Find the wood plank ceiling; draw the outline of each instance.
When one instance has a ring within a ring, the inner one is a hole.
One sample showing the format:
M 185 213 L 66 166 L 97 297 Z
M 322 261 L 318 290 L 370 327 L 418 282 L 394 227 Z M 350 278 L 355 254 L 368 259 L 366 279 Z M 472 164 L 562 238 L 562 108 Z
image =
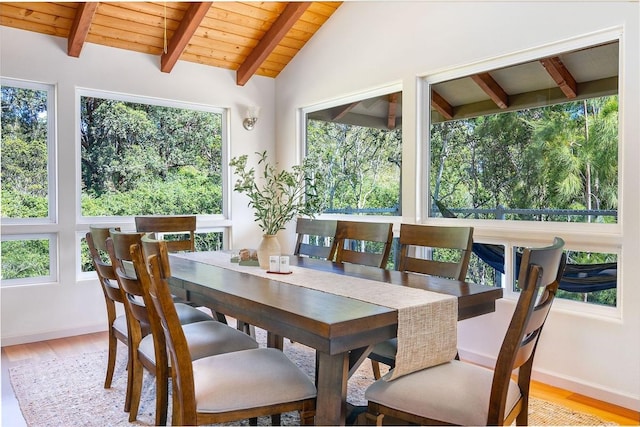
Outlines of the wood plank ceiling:
M 338 8 L 342 2 L 86 2 L 0 2 L 0 25 L 66 38 L 68 42 L 67 54 L 79 58 L 85 43 L 92 43 L 160 56 L 160 71 L 170 73 L 178 60 L 193 62 L 236 71 L 236 83 L 243 86 L 254 74 L 275 78 Z
M 276 77 L 340 6 L 342 2 L 223 2 L 0 2 L 0 25 L 66 38 L 68 55 L 78 57 L 87 42 L 159 56 L 159 71 L 170 73 L 179 60 L 193 62 L 236 71 L 236 83 L 243 86 L 254 75 Z M 618 61 L 618 42 L 612 42 L 501 69 L 482 73 L 432 85 L 431 98 L 432 121 L 437 122 L 471 117 L 617 93 Z M 391 129 L 401 125 L 402 93 L 396 93 L 311 114 L 318 119 L 366 126 L 366 116 L 376 120 L 376 126 Z

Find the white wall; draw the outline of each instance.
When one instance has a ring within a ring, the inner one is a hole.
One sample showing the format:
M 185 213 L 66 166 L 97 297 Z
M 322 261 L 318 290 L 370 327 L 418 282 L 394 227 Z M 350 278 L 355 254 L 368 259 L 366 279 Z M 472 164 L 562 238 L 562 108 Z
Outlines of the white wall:
M 400 82 L 403 88 L 403 181 L 420 183 L 418 165 L 422 150 L 417 126 L 418 78 L 507 55 L 524 54 L 529 50 L 616 28 L 622 30 L 620 103 L 621 109 L 621 182 L 619 224 L 595 237 L 552 225 L 539 229 L 484 222 L 475 224 L 477 237 L 512 244 L 537 244 L 550 241 L 555 233 L 564 237 L 568 247 L 597 246 L 620 252 L 620 309 L 610 313 L 600 311 L 586 313 L 563 301 L 557 301 L 548 320 L 536 358 L 534 378 L 636 410 L 640 410 L 640 287 L 636 285 L 640 272 L 640 238 L 640 200 L 638 192 L 639 128 L 640 109 L 639 20 L 638 2 L 593 1 L 547 2 L 504 1 L 494 2 L 420 2 L 381 1 L 377 2 L 345 2 L 286 68 L 276 80 L 276 139 L 279 161 L 284 164 L 294 163 L 301 149 L 298 131 L 300 109 L 332 101 Z M 487 364 L 491 364 L 513 309 L 513 300 L 505 299 L 499 302 L 496 313 L 460 323 L 459 344 L 463 356 Z M 407 186 L 403 192 L 403 220 L 410 222 L 420 219 L 419 199 L 414 188 Z M 296 150 L 292 146 L 293 140 L 299 142 Z
M 79 128 L 76 119 L 76 88 L 83 88 L 180 101 L 229 109 L 231 157 L 246 154 L 252 155 L 256 151 L 274 151 L 274 79 L 254 76 L 243 88 L 235 84 L 235 72 L 179 61 L 170 74 L 159 71 L 159 57 L 89 44 L 85 45 L 79 58 L 68 57 L 66 53 L 67 39 L 47 36 L 0 26 L 0 74 L 5 77 L 55 84 L 57 89 L 58 155 L 59 182 L 58 187 L 59 225 L 40 227 L 40 231 L 59 231 L 60 281 L 54 284 L 1 288 L 1 327 L 2 345 L 46 339 L 106 329 L 106 317 L 103 297 L 96 280 L 79 281 L 74 270 L 68 265 L 78 265 L 77 259 L 79 238 L 88 230 L 88 220 L 83 224 L 76 224 L 79 210 L 75 189 L 80 179 L 77 142 Z M 243 227 L 233 227 L 233 247 L 257 247 L 261 236 L 260 230 L 253 222 L 253 214 L 246 204 L 248 199 L 244 195 L 232 194 L 232 216 L 234 224 L 243 224 Z M 242 126 L 246 106 L 253 104 L 263 107 L 255 130 L 248 132 Z M 230 225 L 232 221 L 211 221 L 208 225 Z M 33 227 L 24 227 L 24 231 L 31 232 Z M 123 227 L 135 228 L 132 222 Z

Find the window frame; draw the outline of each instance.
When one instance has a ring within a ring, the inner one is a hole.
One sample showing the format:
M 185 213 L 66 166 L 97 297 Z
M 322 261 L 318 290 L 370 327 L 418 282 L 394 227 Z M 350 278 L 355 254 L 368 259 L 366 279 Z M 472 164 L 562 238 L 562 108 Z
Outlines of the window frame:
M 81 255 L 82 241 L 91 224 L 101 224 L 119 227 L 123 230 L 131 230 L 135 228 L 133 216 L 107 216 L 91 217 L 82 215 L 81 197 L 82 193 L 81 186 L 82 169 L 81 158 L 81 97 L 93 97 L 118 101 L 174 108 L 186 109 L 221 114 L 221 137 L 222 205 L 222 214 L 197 214 L 197 234 L 217 232 L 223 232 L 223 247 L 228 248 L 230 243 L 231 215 L 231 200 L 232 188 L 230 168 L 228 167 L 230 151 L 230 113 L 228 108 L 153 97 L 87 88 L 77 87 L 75 91 L 75 120 L 77 124 L 75 128 L 76 143 L 75 147 L 76 163 L 76 192 L 75 196 L 77 205 L 76 214 L 76 224 L 79 230 L 76 236 L 76 280 L 81 281 L 95 279 L 95 271 L 83 272 Z
M 76 198 L 78 209 L 76 213 L 78 224 L 90 225 L 97 222 L 120 223 L 133 219 L 133 217 L 110 216 L 92 217 L 82 215 L 81 198 L 82 191 L 81 186 L 81 136 L 80 132 L 81 114 L 81 97 L 93 97 L 118 101 L 174 108 L 187 109 L 218 114 L 222 116 L 221 122 L 222 126 L 221 133 L 222 139 L 221 146 L 223 194 L 222 214 L 198 214 L 198 219 L 202 219 L 208 222 L 220 222 L 220 220 L 229 220 L 230 193 L 224 186 L 231 186 L 229 168 L 226 166 L 229 162 L 230 145 L 229 138 L 229 112 L 227 108 L 213 107 L 208 105 L 128 94 L 116 92 L 84 88 L 76 88 L 76 106 L 75 110 L 77 127 L 76 125 L 76 158 L 78 159 L 76 163 L 78 179 L 76 183 Z
M 622 233 L 624 220 L 620 207 L 623 203 L 622 180 L 624 167 L 622 134 L 624 115 L 621 107 L 618 120 L 618 188 L 619 208 L 618 221 L 614 224 L 546 222 L 528 221 L 498 221 L 491 219 L 458 219 L 430 217 L 430 174 L 431 168 L 430 135 L 431 121 L 430 106 L 431 86 L 438 83 L 531 61 L 573 50 L 613 41 L 618 41 L 622 54 L 623 38 L 622 29 L 616 28 L 567 40 L 450 69 L 419 77 L 418 82 L 418 112 L 417 130 L 420 140 L 418 157 L 421 163 L 418 169 L 419 181 L 416 188 L 420 195 L 419 215 L 431 224 L 474 226 L 474 242 L 505 245 L 505 273 L 503 283 L 504 298 L 513 301 L 517 299 L 519 293 L 512 291 L 514 281 L 513 252 L 515 246 L 542 246 L 547 244 L 556 236 L 564 237 L 567 242 L 565 249 L 570 250 L 590 252 L 603 252 L 616 254 L 619 266 L 622 265 L 624 253 Z M 622 269 L 618 268 L 617 307 L 609 307 L 558 298 L 553 306 L 558 310 L 581 313 L 621 320 L 623 306 Z M 619 65 L 618 88 L 623 87 L 624 81 L 622 62 L 622 55 L 619 56 Z M 623 92 L 618 89 L 619 105 L 623 105 Z
M 47 185 L 48 213 L 47 217 L 29 218 L 2 218 L 1 231 L 1 241 L 30 240 L 49 240 L 49 275 L 23 278 L 2 280 L 2 288 L 49 284 L 59 284 L 59 236 L 60 226 L 58 222 L 58 198 L 57 145 L 58 141 L 57 132 L 57 86 L 52 83 L 41 82 L 11 78 L 0 77 L 0 85 L 33 90 L 46 91 L 47 95 Z
M 307 124 L 308 120 L 307 116 L 311 113 L 335 107 L 365 100 L 375 97 L 403 91 L 403 87 L 401 82 L 397 82 L 375 88 L 358 92 L 344 97 L 336 98 L 297 109 L 297 120 L 300 137 L 296 157 L 299 163 L 302 164 L 308 152 L 307 139 Z M 394 215 L 363 215 L 340 213 L 323 213 L 317 217 L 321 217 L 335 219 L 354 220 L 356 218 L 362 221 L 380 221 L 391 222 L 397 225 L 401 222 L 403 215 L 403 205 L 399 205 L 400 214 Z M 403 172 L 401 168 L 400 176 L 399 201 L 402 203 L 402 176 Z
M 2 77 L 0 80 L 0 86 L 9 86 L 23 89 L 27 89 L 47 92 L 47 180 L 48 216 L 35 218 L 2 218 L 3 230 L 5 225 L 38 224 L 56 224 L 58 215 L 57 208 L 57 133 L 56 101 L 57 87 L 53 84 Z

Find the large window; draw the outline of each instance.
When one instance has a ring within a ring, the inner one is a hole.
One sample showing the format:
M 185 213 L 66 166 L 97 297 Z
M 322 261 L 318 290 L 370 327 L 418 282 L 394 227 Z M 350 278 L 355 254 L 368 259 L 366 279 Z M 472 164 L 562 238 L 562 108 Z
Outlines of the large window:
M 57 234 L 43 231 L 56 222 L 55 169 L 55 91 L 52 85 L 6 79 L 2 79 L 1 147 L 0 152 L 1 174 L 1 208 L 3 226 L 1 254 L 2 286 L 31 283 L 54 282 L 57 278 Z
M 80 91 L 81 153 L 81 215 L 103 221 L 108 217 L 129 217 L 139 215 L 198 215 L 202 217 L 223 216 L 223 167 L 225 123 L 225 111 L 173 102 L 169 103 L 137 97 L 127 97 L 91 91 Z M 199 221 L 196 243 L 196 250 L 218 250 L 224 248 L 224 230 L 219 228 L 202 228 Z M 81 243 L 80 272 L 93 271 L 86 243 L 83 238 Z
M 525 62 L 489 70 L 477 69 L 471 74 L 441 80 L 433 79 L 428 90 L 430 110 L 429 133 L 429 216 L 434 217 L 497 221 L 520 221 L 524 229 L 540 222 L 565 223 L 567 228 L 578 225 L 588 234 L 593 224 L 616 224 L 618 203 L 618 41 L 600 43 L 556 53 Z M 569 264 L 558 297 L 609 306 L 617 306 L 617 257 L 616 253 L 596 252 L 585 246 L 582 251 L 567 251 Z M 505 246 L 476 243 L 474 266 L 484 271 L 481 282 L 499 286 L 503 279 Z M 493 275 L 482 263 L 494 269 Z M 517 277 L 517 262 L 512 277 Z M 493 227 L 488 222 L 482 227 Z
M 103 94 L 82 93 L 81 99 L 81 129 L 82 217 L 115 216 L 121 217 L 150 214 L 186 214 L 221 215 L 223 211 L 223 152 L 222 148 L 224 111 L 197 109 L 192 106 L 176 105 L 158 105 L 145 101 L 108 98 Z
M 430 176 L 431 216 L 463 217 L 482 219 L 601 223 L 615 223 L 617 219 L 618 193 L 618 130 L 617 61 L 618 43 L 607 43 L 504 68 L 462 77 L 431 85 L 431 104 L 434 109 L 430 130 Z M 558 73 L 563 81 L 553 81 Z
M 52 190 L 56 188 L 52 183 L 53 176 L 52 169 L 54 165 L 53 157 L 54 93 L 53 86 L 3 79 L 2 84 L 1 151 L 2 195 L 2 217 L 4 222 L 10 219 L 25 219 L 29 218 L 50 219 L 55 212 L 54 197 L 50 197 Z
M 401 215 L 400 189 L 401 183 L 401 148 L 402 134 L 401 111 L 401 92 L 394 92 L 351 101 L 346 104 L 323 108 L 307 114 L 306 135 L 306 155 L 316 166 L 318 177 L 316 182 L 318 191 L 324 201 L 324 212 L 331 213 L 362 215 Z

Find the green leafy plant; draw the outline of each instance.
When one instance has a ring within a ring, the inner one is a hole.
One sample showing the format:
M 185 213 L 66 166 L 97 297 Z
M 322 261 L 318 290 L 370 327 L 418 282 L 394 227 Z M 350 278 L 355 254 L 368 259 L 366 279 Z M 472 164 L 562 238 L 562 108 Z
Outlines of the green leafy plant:
M 256 172 L 255 168 L 247 168 L 248 155 L 244 155 L 231 159 L 230 164 L 238 178 L 234 186 L 235 191 L 246 194 L 249 198 L 248 206 L 253 208 L 256 221 L 263 232 L 268 235 L 275 235 L 279 230 L 284 229 L 288 222 L 298 215 L 303 215 L 312 217 L 320 211 L 321 205 L 321 200 L 317 195 L 314 182 L 311 178 L 313 170 L 311 164 L 305 161 L 302 165 L 294 165 L 291 170 L 278 170 L 275 165 L 268 162 L 267 152 L 255 152 L 259 156 L 258 167 L 261 171 Z

